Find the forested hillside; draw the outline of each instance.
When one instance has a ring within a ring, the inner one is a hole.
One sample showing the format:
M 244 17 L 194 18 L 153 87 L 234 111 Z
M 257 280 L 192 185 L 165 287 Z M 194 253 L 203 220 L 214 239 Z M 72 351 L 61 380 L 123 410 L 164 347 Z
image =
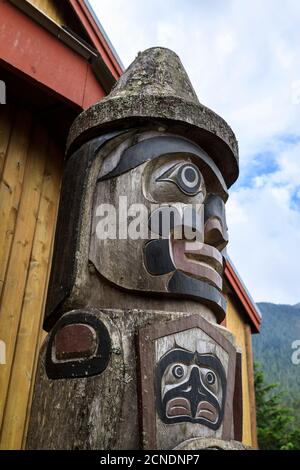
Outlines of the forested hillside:
M 262 302 L 257 304 L 262 313 L 263 319 L 262 324 L 261 333 L 253 336 L 253 341 L 254 357 L 255 361 L 260 362 L 264 371 L 267 382 L 272 383 L 279 383 L 280 387 L 285 393 L 284 399 L 286 404 L 294 409 L 298 425 L 300 425 L 300 364 L 296 365 L 292 363 L 292 356 L 293 352 L 292 345 L 293 341 L 300 340 L 300 304 L 294 305 L 280 305 Z

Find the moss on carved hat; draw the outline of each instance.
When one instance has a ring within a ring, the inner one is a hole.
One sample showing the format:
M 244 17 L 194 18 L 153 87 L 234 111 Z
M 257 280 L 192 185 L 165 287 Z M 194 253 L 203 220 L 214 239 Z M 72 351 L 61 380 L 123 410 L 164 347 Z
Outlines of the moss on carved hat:
M 172 51 L 166 48 L 154 47 L 141 52 L 120 78 L 109 95 L 82 112 L 75 120 L 70 131 L 67 146 L 68 154 L 87 140 L 110 130 L 125 128 L 130 128 L 155 122 L 163 123 L 168 132 L 176 132 L 198 143 L 215 161 L 223 175 L 228 187 L 235 181 L 238 175 L 238 146 L 236 138 L 231 128 L 221 117 L 199 102 L 188 76 L 178 56 Z

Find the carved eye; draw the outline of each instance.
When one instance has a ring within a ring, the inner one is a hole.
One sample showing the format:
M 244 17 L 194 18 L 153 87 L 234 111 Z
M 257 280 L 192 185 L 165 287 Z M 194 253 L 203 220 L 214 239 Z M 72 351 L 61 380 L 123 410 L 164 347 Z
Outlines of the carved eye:
M 179 169 L 178 173 L 177 178 L 179 184 L 188 188 L 188 191 L 194 193 L 196 189 L 197 190 L 199 186 L 200 178 L 199 170 L 193 165 L 184 165 Z
M 165 181 L 169 181 L 175 183 L 180 190 L 187 195 L 191 196 L 195 195 L 201 191 L 204 184 L 202 176 L 197 166 L 191 163 L 181 164 L 183 163 L 173 166 L 156 179 L 157 182 Z
M 182 366 L 180 365 L 175 365 L 172 369 L 172 373 L 175 378 L 179 379 L 183 377 L 184 375 L 184 370 Z
M 208 384 L 211 385 L 215 384 L 216 380 L 216 377 L 214 372 L 210 371 L 206 374 L 205 378 Z

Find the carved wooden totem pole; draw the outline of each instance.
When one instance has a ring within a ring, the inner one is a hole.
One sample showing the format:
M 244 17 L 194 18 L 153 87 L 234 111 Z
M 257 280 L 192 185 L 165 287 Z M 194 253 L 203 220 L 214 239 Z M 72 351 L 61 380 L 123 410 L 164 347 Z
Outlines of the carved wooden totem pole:
M 27 448 L 76 449 L 188 449 L 241 447 L 241 413 L 240 358 L 231 333 L 219 324 L 224 319 L 226 304 L 222 289 L 223 255 L 228 240 L 225 210 L 228 189 L 238 176 L 238 149 L 234 134 L 225 121 L 199 102 L 179 58 L 169 49 L 153 48 L 140 54 L 119 80 L 110 95 L 81 114 L 71 128 L 68 144 L 68 159 L 64 176 L 44 325 L 49 333 L 40 355 L 27 441 Z

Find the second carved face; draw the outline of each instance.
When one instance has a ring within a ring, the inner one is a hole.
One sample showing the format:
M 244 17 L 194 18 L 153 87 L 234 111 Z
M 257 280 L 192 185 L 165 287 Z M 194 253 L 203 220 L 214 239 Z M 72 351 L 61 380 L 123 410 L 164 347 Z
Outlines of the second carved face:
M 226 394 L 226 377 L 224 369 L 218 357 L 213 354 L 201 354 L 183 349 L 179 347 L 174 347 L 161 358 L 156 367 L 155 379 L 156 381 L 156 394 L 157 410 L 161 420 L 167 424 L 186 422 L 202 424 L 214 430 L 218 429 L 221 425 L 224 413 L 224 406 Z

